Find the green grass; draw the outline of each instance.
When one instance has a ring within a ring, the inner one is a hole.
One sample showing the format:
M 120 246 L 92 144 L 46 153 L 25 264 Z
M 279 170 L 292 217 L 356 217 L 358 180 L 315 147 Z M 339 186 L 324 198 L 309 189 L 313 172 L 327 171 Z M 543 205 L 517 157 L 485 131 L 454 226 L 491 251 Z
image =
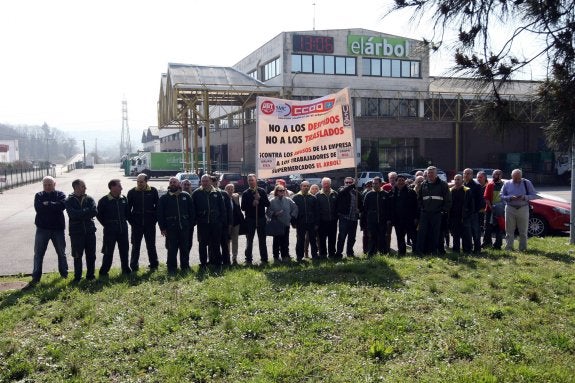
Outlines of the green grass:
M 167 276 L 164 268 L 153 274 L 141 274 L 136 278 L 125 278 L 113 273 L 109 281 L 81 282 L 78 286 L 55 275 L 46 276 L 38 287 L 24 291 L 0 293 L 0 381 L 69 382 L 421 382 L 575 382 L 575 260 L 565 238 L 533 239 L 528 253 L 489 251 L 478 257 L 448 255 L 444 257 L 377 257 L 347 261 L 232 269 Z

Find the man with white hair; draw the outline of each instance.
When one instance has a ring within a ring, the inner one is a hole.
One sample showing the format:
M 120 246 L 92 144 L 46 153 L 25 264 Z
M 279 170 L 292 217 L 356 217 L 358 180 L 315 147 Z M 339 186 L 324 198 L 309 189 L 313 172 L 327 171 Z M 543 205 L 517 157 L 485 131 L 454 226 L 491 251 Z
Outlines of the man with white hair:
M 514 243 L 515 229 L 519 230 L 519 251 L 527 251 L 527 234 L 529 219 L 529 200 L 533 199 L 536 195 L 535 190 L 530 180 L 522 178 L 522 171 L 519 169 L 514 169 L 511 174 L 512 179 L 505 182 L 500 193 L 501 200 L 505 202 L 505 220 L 506 242 L 505 250 L 512 251 Z
M 34 260 L 32 276 L 32 283 L 34 284 L 40 281 L 42 274 L 43 259 L 49 242 L 51 241 L 56 251 L 58 258 L 58 269 L 62 278 L 67 278 L 68 274 L 68 267 L 65 252 L 66 245 L 65 238 L 65 221 L 64 214 L 66 197 L 64 193 L 55 189 L 56 183 L 53 177 L 47 176 L 42 179 L 43 191 L 36 193 L 34 200 L 34 205 L 36 212 L 35 222 L 36 228 L 34 247 Z

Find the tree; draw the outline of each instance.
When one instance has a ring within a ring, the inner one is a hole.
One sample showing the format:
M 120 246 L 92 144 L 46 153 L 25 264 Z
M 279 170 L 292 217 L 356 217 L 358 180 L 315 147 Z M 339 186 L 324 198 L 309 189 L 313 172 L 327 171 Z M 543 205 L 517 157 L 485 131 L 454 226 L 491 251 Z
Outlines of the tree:
M 515 121 L 508 102 L 499 91 L 528 65 L 542 61 L 546 67 L 547 78 L 542 84 L 536 96 L 541 113 L 549 117 L 543 127 L 548 144 L 552 148 L 559 150 L 571 149 L 571 159 L 575 156 L 575 0 L 394 0 L 394 4 L 387 15 L 403 9 L 413 9 L 412 21 L 419 22 L 424 17 L 431 17 L 434 24 L 433 38 L 423 40 L 433 50 L 438 50 L 443 44 L 451 29 L 457 30 L 457 40 L 454 45 L 454 72 L 474 78 L 491 97 L 492 102 L 486 102 L 474 111 L 478 120 L 490 120 L 502 131 Z M 575 194 L 571 195 L 571 244 L 575 244 Z M 528 55 L 519 56 L 516 52 L 517 46 L 530 41 L 536 49 Z M 575 184 L 575 161 L 572 161 L 572 185 Z M 506 36 L 504 31 L 510 31 Z

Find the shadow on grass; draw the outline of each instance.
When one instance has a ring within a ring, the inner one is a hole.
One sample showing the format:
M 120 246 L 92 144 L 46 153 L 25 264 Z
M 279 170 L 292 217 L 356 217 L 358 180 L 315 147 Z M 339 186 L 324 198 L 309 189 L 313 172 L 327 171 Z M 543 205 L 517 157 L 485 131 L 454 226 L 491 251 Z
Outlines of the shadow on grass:
M 387 263 L 384 257 L 379 256 L 369 259 L 345 260 L 336 262 L 326 260 L 309 262 L 302 265 L 297 263 L 291 263 L 284 267 L 275 269 L 271 268 L 262 270 L 263 274 L 273 283 L 279 285 L 306 284 L 321 284 L 344 283 L 355 285 L 369 285 L 390 288 L 399 288 L 403 286 L 402 280 L 398 273 Z
M 572 254 L 564 252 L 552 251 L 552 252 L 536 250 L 530 250 L 528 249 L 525 253 L 534 255 L 539 256 L 545 257 L 551 260 L 570 264 L 575 263 L 575 258 Z

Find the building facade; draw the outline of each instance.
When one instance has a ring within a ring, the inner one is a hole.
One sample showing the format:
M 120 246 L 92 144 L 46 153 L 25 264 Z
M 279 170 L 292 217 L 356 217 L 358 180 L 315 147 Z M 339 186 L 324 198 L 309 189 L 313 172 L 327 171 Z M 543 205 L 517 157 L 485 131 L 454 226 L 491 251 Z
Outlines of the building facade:
M 503 91 L 518 107 L 524 109 L 525 118 L 517 128 L 498 136 L 490 126 L 479 126 L 465 114 L 484 98 L 470 79 L 434 77 L 429 75 L 429 49 L 420 41 L 363 29 L 342 29 L 318 31 L 282 32 L 235 64 L 234 68 L 276 90 L 281 98 L 303 100 L 316 98 L 348 87 L 352 98 L 359 169 L 367 170 L 405 170 L 432 164 L 449 171 L 466 167 L 504 167 L 506 153 L 539 151 L 545 146 L 540 123 L 535 117 L 528 99 L 537 86 L 537 82 L 516 82 Z M 224 168 L 233 166 L 247 172 L 255 170 L 255 109 L 248 109 L 241 112 L 239 123 L 225 115 L 215 119 L 210 134 L 210 159 Z

